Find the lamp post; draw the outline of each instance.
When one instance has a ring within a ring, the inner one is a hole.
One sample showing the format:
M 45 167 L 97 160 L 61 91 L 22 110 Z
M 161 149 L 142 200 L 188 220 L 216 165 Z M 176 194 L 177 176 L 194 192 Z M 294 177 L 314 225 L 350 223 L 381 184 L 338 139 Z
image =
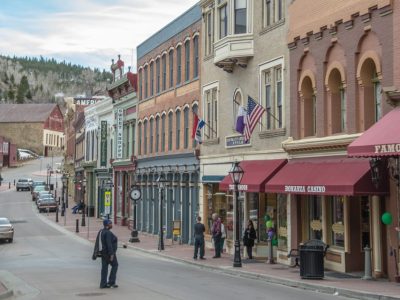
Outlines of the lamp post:
M 137 186 L 132 186 L 131 189 L 130 194 L 130 198 L 133 202 L 133 218 L 134 218 L 132 226 L 131 237 L 129 241 L 129 242 L 133 243 L 136 242 L 140 242 L 139 237 L 138 239 L 137 222 L 137 201 L 140 200 L 141 196 L 141 192 L 139 187 Z
M 163 229 L 163 203 L 164 193 L 166 181 L 163 175 L 161 174 L 160 174 L 156 181 L 158 186 L 160 195 L 159 208 L 159 227 L 160 225 L 159 232 L 159 237 L 158 250 L 160 251 L 164 250 Z
M 65 214 L 65 194 L 66 186 L 68 183 L 68 176 L 64 173 L 61 178 L 62 182 L 62 203 L 61 212 L 61 216 L 64 216 Z
M 242 168 L 239 166 L 239 162 L 234 162 L 231 169 L 229 173 L 230 173 L 231 178 L 234 185 L 235 199 L 234 197 L 235 217 L 235 238 L 234 247 L 235 247 L 233 267 L 242 267 L 240 252 L 240 248 L 239 227 L 239 204 L 238 200 L 239 196 L 238 186 L 240 183 L 243 177 L 244 172 Z
M 80 181 L 81 183 L 81 188 L 82 194 L 83 200 L 82 198 L 83 203 L 82 214 L 81 227 L 86 226 L 85 221 L 85 208 L 86 208 L 85 204 L 85 200 L 86 184 L 86 178 L 84 178 Z

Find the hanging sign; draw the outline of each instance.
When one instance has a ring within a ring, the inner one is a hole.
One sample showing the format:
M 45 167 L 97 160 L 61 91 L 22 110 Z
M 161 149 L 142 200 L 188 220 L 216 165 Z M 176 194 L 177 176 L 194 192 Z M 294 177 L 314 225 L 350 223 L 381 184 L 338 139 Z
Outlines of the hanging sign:
M 118 159 L 122 159 L 123 155 L 123 109 L 118 109 L 116 115 L 116 130 L 117 137 L 116 138 L 117 149 L 116 158 Z
M 101 121 L 101 132 L 100 153 L 100 167 L 106 167 L 107 165 L 107 121 Z

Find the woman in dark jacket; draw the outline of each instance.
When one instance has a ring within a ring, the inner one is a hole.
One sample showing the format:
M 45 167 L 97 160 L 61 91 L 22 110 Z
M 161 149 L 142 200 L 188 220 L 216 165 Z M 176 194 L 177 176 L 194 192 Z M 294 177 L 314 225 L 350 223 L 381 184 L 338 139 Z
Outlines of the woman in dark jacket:
M 243 240 L 244 246 L 246 246 L 246 248 L 249 259 L 253 259 L 252 252 L 252 248 L 254 245 L 254 241 L 256 238 L 256 232 L 254 228 L 253 222 L 250 219 L 248 222 L 248 225 L 244 233 Z

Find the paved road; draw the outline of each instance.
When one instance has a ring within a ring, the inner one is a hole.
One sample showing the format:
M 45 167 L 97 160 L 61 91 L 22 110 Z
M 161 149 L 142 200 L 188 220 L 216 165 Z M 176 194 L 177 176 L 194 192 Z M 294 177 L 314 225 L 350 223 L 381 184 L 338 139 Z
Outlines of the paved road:
M 18 192 L 12 191 L 0 192 L 0 215 L 10 218 L 15 224 L 15 233 L 14 244 L 0 243 L 0 280 L 5 280 L 13 285 L 17 299 L 109 299 L 113 298 L 128 299 L 276 299 L 336 299 L 340 297 L 268 284 L 260 280 L 252 280 L 228 276 L 221 273 L 204 270 L 191 266 L 167 260 L 154 258 L 145 254 L 122 248 L 118 249 L 118 256 L 120 267 L 118 274 L 119 289 L 99 290 L 100 261 L 91 261 L 92 244 L 68 232 L 60 230 L 55 224 L 49 223 L 37 213 L 30 198 L 29 192 Z M 26 171 L 21 168 L 21 175 Z

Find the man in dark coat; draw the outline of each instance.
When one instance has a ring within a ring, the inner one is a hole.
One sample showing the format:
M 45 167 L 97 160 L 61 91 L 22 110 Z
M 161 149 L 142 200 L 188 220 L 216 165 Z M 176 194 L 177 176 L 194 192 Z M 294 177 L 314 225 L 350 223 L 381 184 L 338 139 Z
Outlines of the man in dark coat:
M 109 230 L 112 229 L 112 221 L 107 219 L 103 221 L 104 228 L 101 233 L 102 251 L 102 262 L 101 277 L 100 288 L 117 288 L 118 286 L 116 283 L 116 275 L 118 268 L 118 263 L 116 253 L 118 240 L 116 236 Z M 108 269 L 108 265 L 111 265 L 111 271 L 107 282 Z
M 221 219 L 219 218 L 217 213 L 214 213 L 212 216 L 213 222 L 211 231 L 213 240 L 214 240 L 215 256 L 212 257 L 214 258 L 220 258 L 221 256 L 221 235 L 222 237 L 221 228 Z
M 194 236 L 195 240 L 194 247 L 194 259 L 197 259 L 199 250 L 200 248 L 200 259 L 205 259 L 204 256 L 204 236 L 205 228 L 204 224 L 201 223 L 201 218 L 199 215 L 197 218 L 197 222 L 194 226 Z

